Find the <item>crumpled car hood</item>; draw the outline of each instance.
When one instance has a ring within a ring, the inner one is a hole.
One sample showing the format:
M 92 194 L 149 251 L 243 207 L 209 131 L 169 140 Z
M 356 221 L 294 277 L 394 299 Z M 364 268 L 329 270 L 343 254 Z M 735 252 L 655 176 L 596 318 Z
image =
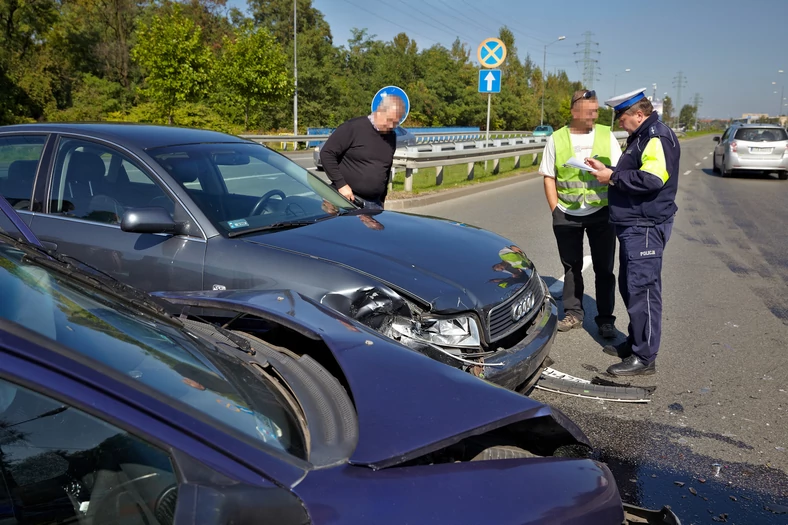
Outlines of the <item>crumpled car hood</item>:
M 346 376 L 357 412 L 359 425 L 359 441 L 349 463 L 377 468 L 392 466 L 440 449 L 473 435 L 479 435 L 500 427 L 529 420 L 557 429 L 554 439 L 590 446 L 587 438 L 579 428 L 558 410 L 527 397 L 479 379 L 463 371 L 447 366 L 385 338 L 363 325 L 342 317 L 308 298 L 289 291 L 243 291 L 158 292 L 154 294 L 176 304 L 243 312 L 284 324 L 313 339 L 323 339 Z
M 281 249 L 347 266 L 374 277 L 431 305 L 432 310 L 447 314 L 474 309 L 480 311 L 509 297 L 527 283 L 534 268 L 524 253 L 510 241 L 494 233 L 454 221 L 384 211 L 377 213 L 356 213 L 332 218 L 311 225 L 280 231 L 244 236 L 244 241 Z

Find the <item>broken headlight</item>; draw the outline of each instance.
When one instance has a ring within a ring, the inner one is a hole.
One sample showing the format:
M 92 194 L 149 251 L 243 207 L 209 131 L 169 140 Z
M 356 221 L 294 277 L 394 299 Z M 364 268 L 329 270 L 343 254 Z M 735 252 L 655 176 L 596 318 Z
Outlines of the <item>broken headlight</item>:
M 392 322 L 391 327 L 394 331 L 401 335 L 414 339 L 441 346 L 466 347 L 479 347 L 481 343 L 480 333 L 478 323 L 471 316 L 464 316 L 446 319 L 429 319 L 413 320 L 398 318 Z

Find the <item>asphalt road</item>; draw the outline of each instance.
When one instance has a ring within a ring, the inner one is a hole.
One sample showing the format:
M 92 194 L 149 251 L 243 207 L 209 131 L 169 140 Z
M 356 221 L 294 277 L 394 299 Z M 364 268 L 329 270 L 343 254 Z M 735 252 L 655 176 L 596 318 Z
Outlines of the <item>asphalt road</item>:
M 313 158 L 313 154 L 312 150 L 299 150 L 294 152 L 290 151 L 283 151 L 282 153 L 296 163 L 301 166 L 310 170 L 311 171 L 316 172 L 315 165 Z
M 666 247 L 663 275 L 664 315 L 663 339 L 655 375 L 631 380 L 634 385 L 657 386 L 649 404 L 628 404 L 575 398 L 538 390 L 531 395 L 566 412 L 593 440 L 597 456 L 612 466 L 625 501 L 655 508 L 669 503 L 685 523 L 788 523 L 788 336 L 788 181 L 779 181 L 774 175 L 721 178 L 711 172 L 711 153 L 714 145 L 710 136 L 682 142 L 679 206 L 672 237 Z M 408 212 L 451 218 L 489 229 L 510 238 L 524 249 L 549 285 L 562 274 L 540 178 L 467 197 L 414 209 Z M 603 342 L 596 333 L 593 270 L 586 270 L 585 328 L 558 334 L 551 354 L 555 369 L 590 380 L 617 360 L 601 352 Z M 626 331 L 627 315 L 619 295 L 616 304 L 617 328 Z

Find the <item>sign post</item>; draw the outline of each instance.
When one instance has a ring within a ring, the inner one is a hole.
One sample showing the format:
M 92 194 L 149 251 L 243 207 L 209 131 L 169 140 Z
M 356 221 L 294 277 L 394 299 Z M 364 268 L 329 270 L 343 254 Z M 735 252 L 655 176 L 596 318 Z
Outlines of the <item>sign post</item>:
M 477 50 L 477 57 L 480 64 L 483 68 L 495 68 L 501 65 L 504 61 L 507 55 L 506 45 L 499 39 L 495 38 L 488 38 L 482 42 Z M 491 93 L 500 93 L 501 85 L 501 71 L 494 69 L 480 69 L 479 74 L 479 92 L 488 94 L 485 148 L 488 146 L 491 108 Z
M 486 141 L 489 141 L 489 125 L 491 109 L 491 93 L 499 93 L 501 89 L 501 81 L 502 75 L 501 70 L 494 69 L 486 70 L 483 69 L 479 71 L 479 84 L 478 89 L 480 93 L 488 93 L 488 99 L 487 123 L 486 132 Z

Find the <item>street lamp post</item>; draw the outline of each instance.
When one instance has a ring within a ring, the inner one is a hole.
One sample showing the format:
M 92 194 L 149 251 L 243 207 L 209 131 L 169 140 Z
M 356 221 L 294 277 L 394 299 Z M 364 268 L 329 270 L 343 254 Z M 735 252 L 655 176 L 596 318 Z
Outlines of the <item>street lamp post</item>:
M 614 83 L 613 96 L 616 96 L 617 76 L 620 73 L 616 73 L 615 75 L 614 73 Z M 614 125 L 614 122 L 615 112 L 611 107 L 611 129 Z M 626 68 L 623 72 L 624 73 L 630 72 L 631 70 L 630 68 Z
M 297 80 L 298 76 L 297 71 L 297 0 L 294 0 L 293 4 L 294 20 L 294 64 L 294 94 L 293 103 L 294 119 L 293 123 L 294 127 L 294 135 L 298 135 L 298 85 Z M 297 143 L 294 141 L 294 149 L 297 149 Z
M 784 82 L 783 82 L 781 90 L 780 105 L 778 109 L 778 115 L 777 113 L 778 120 L 781 115 L 783 110 L 784 92 Z M 784 73 L 784 70 L 781 69 L 777 71 L 780 74 Z
M 544 45 L 543 66 L 542 70 L 543 76 L 542 96 L 541 107 L 541 112 L 540 125 L 543 125 L 544 121 L 544 105 L 546 86 L 547 79 L 546 68 L 546 50 L 548 46 L 552 44 L 565 39 L 565 36 L 561 36 L 556 40 Z

